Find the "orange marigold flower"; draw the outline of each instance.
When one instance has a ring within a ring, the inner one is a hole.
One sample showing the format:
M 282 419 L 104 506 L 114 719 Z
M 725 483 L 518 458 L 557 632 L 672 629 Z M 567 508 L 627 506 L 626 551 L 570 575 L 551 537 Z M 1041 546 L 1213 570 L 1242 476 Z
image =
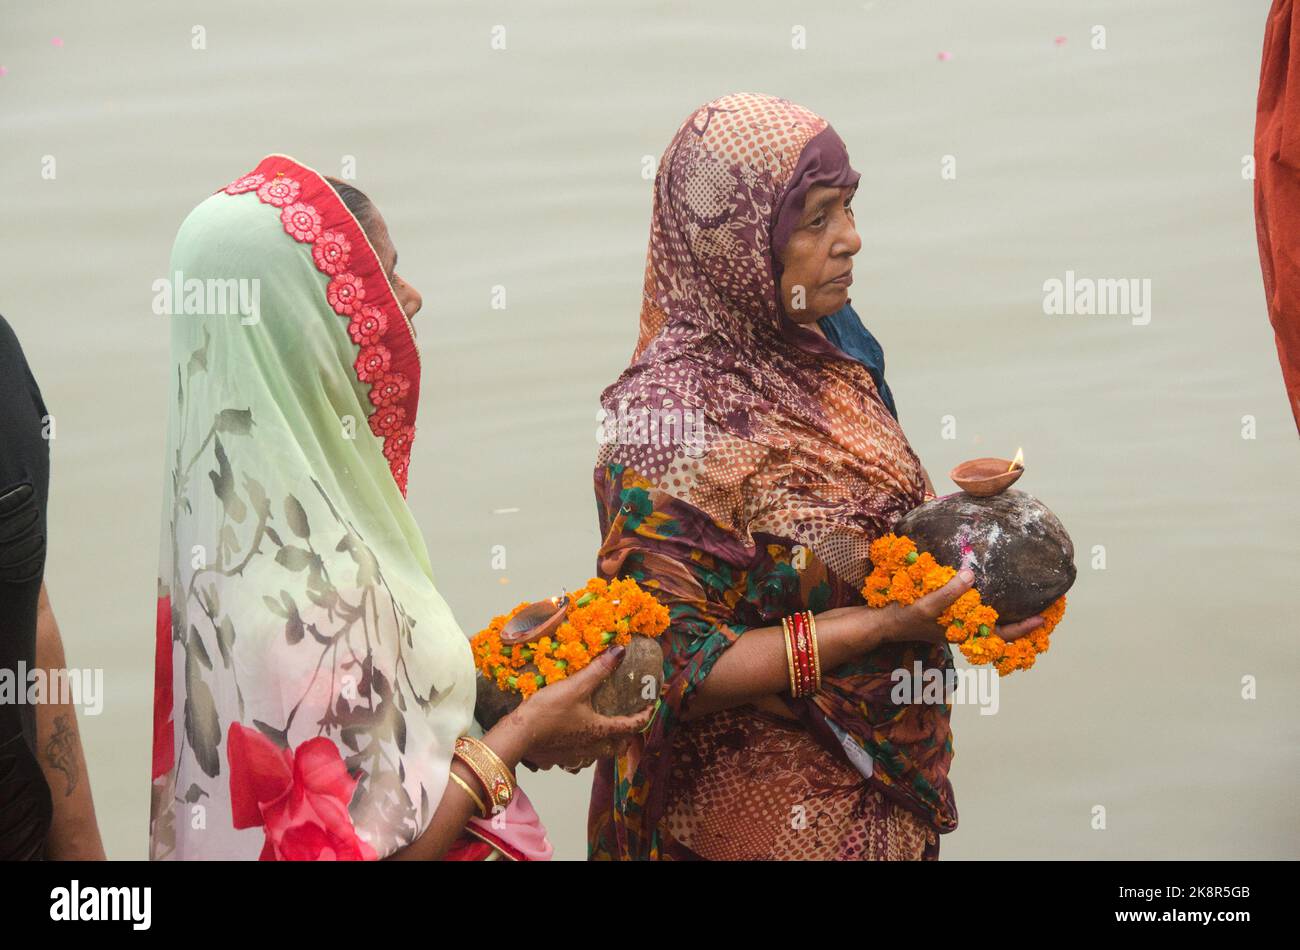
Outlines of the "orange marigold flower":
M 917 598 L 918 594 L 911 578 L 905 569 L 899 569 L 894 574 L 890 583 L 890 593 L 891 599 L 900 604 L 906 606 L 914 602 Z
M 1043 626 L 1039 629 L 1049 635 L 1063 617 L 1066 606 L 1066 597 L 1062 596 L 1042 612 L 1041 616 L 1043 617 L 1045 622 Z
M 561 645 L 555 652 L 556 658 L 565 660 L 568 664 L 568 672 L 575 672 L 583 668 L 590 662 L 591 654 L 581 641 L 572 641 Z
M 986 625 L 991 633 L 994 628 L 998 618 L 997 612 L 992 608 L 980 602 L 970 610 L 963 619 L 965 624 L 972 629 L 972 633 L 978 631 L 981 624 Z
M 940 566 L 928 552 L 919 554 L 913 562 L 906 564 L 906 569 L 914 584 L 923 589 L 926 576 Z
M 1020 669 L 1028 669 L 1033 666 L 1036 658 L 1036 650 L 1024 638 L 1008 645 L 1007 655 L 1012 656 Z
M 525 700 L 535 693 L 538 688 L 535 678 L 532 674 L 522 674 L 517 679 L 517 689 Z
M 883 592 L 873 589 L 865 589 L 863 592 L 868 606 L 875 608 L 882 608 L 886 606 L 890 603 L 890 598 L 887 590 Z
M 956 571 L 952 568 L 941 565 L 937 565 L 924 575 L 922 582 L 922 591 L 927 594 L 944 586 L 955 576 Z
M 879 567 L 891 574 L 904 566 L 906 556 L 916 550 L 915 544 L 907 537 L 899 537 L 893 534 L 889 533 L 873 541 L 869 549 L 869 554 L 873 567 Z
M 886 606 L 890 601 L 889 595 L 890 577 L 882 568 L 876 567 L 866 579 L 861 592 L 869 606 L 878 608 Z
M 979 592 L 972 588 L 964 593 L 939 616 L 938 623 L 948 625 L 955 619 L 964 620 L 969 612 L 980 604 Z
M 959 649 L 969 662 L 976 665 L 991 662 L 979 638 L 969 638 L 960 643 Z
M 984 663 L 997 662 L 1003 658 L 1009 645 L 996 635 L 980 637 L 971 636 L 961 647 L 964 655 L 974 663 Z M 972 655 L 978 658 L 972 660 Z

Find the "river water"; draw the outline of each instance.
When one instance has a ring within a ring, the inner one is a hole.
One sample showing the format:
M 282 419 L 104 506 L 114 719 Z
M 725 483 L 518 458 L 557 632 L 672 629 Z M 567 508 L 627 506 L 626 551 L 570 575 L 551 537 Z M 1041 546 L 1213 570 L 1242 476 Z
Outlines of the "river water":
M 635 335 L 652 187 L 641 172 L 695 105 L 731 90 L 774 92 L 804 103 L 832 120 L 862 173 L 855 306 L 883 343 L 903 425 L 941 492 L 951 490 L 944 473 L 964 458 L 1025 452 L 1023 487 L 1051 505 L 1074 535 L 1080 571 L 1066 620 L 1037 668 L 1003 681 L 997 715 L 956 707 L 954 781 L 962 824 L 943 844 L 944 857 L 1297 857 L 1300 845 L 1294 798 L 1300 734 L 1294 598 L 1300 566 L 1296 485 L 1300 456 L 1265 312 L 1247 176 L 1266 0 L 824 2 L 436 3 L 54 3 L 0 10 L 0 197 L 5 225 L 0 308 L 19 332 L 56 421 L 48 583 L 72 664 L 105 670 L 105 711 L 81 721 L 99 816 L 111 857 L 146 855 L 155 585 L 166 392 L 167 327 L 149 308 L 177 226 L 194 203 L 275 151 L 337 175 L 347 162 L 388 219 L 407 279 L 422 290 L 423 405 L 409 491 L 443 591 L 468 632 L 511 606 L 589 577 L 597 540 L 591 480 L 597 394 L 626 363 Z M 1150 280 L 1149 318 L 1044 314 L 1044 282 L 1077 278 Z M 524 775 L 561 857 L 581 857 L 589 775 Z M 492 569 L 492 546 L 506 546 L 506 570 Z M 493 287 L 505 287 L 506 308 L 493 309 Z

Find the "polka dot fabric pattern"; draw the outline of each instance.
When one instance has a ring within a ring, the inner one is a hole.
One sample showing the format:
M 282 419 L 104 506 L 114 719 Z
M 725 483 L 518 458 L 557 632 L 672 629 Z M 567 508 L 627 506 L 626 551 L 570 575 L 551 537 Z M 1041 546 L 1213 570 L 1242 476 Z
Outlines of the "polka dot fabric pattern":
M 677 857 L 710 860 L 922 860 L 938 858 L 939 836 L 925 822 L 861 779 L 860 774 L 828 753 L 804 729 L 744 706 L 686 724 L 676 735 L 664 822 Z

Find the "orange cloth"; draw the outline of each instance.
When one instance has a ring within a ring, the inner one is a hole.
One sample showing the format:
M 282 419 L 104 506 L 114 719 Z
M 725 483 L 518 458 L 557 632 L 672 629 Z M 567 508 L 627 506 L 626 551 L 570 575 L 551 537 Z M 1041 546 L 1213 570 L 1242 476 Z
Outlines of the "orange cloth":
M 1274 0 L 1268 17 L 1264 40 L 1255 137 L 1255 209 L 1263 278 L 1270 319 L 1274 329 L 1283 378 L 1297 426 L 1300 432 L 1300 19 L 1295 14 L 1293 0 Z

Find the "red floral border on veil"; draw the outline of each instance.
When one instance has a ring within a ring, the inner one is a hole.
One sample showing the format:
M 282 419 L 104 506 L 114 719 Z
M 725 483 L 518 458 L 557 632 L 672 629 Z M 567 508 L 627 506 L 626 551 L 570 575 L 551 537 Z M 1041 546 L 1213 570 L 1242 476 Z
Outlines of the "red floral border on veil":
M 285 156 L 273 155 L 220 191 L 233 196 L 254 192 L 262 203 L 278 210 L 285 232 L 296 241 L 308 245 L 316 268 L 331 279 L 325 289 L 326 302 L 339 317 L 348 321 L 347 331 L 358 352 L 353 367 L 357 380 L 366 386 L 373 409 L 368 417 L 369 429 L 379 438 L 395 482 L 405 497 L 419 395 L 420 363 L 418 350 L 408 321 L 394 295 L 386 273 L 360 225 L 322 175 Z

